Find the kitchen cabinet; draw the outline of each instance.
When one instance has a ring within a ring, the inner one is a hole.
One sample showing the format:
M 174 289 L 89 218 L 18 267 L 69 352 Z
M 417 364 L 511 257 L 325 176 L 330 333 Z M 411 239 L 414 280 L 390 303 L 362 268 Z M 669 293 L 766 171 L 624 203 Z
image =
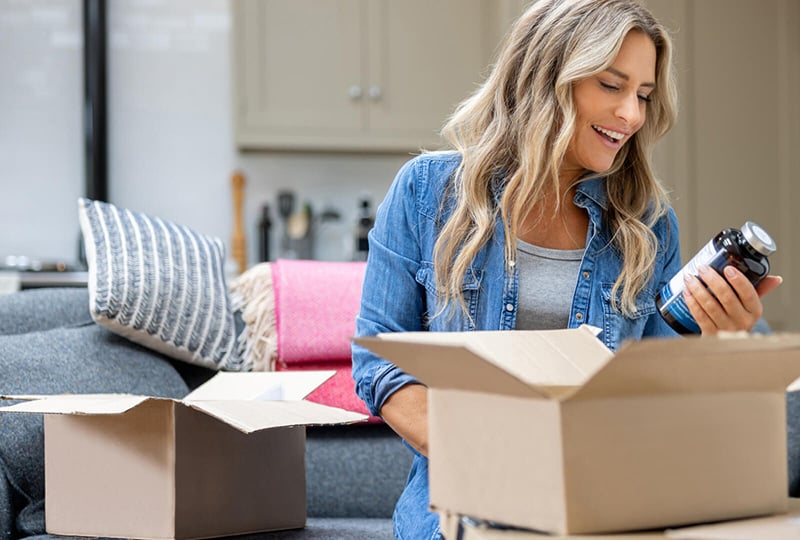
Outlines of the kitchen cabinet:
M 497 9 L 491 0 L 235 0 L 233 4 L 233 32 L 236 140 L 241 149 L 384 151 L 415 151 L 421 147 L 434 148 L 439 144 L 438 131 L 458 102 L 468 96 L 481 81 L 500 37 Z

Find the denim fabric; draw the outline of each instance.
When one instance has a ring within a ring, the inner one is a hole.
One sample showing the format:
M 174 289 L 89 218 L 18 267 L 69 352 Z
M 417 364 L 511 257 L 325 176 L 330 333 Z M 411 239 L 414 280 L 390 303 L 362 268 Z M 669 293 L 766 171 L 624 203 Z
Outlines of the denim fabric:
M 478 254 L 464 280 L 463 289 L 469 317 L 456 308 L 451 316 L 428 317 L 438 311 L 433 264 L 434 245 L 441 226 L 452 207 L 452 198 L 446 197 L 461 156 L 455 153 L 436 153 L 417 156 L 402 167 L 377 212 L 375 225 L 369 236 L 369 256 L 363 287 L 361 308 L 356 320 L 356 336 L 368 336 L 383 332 L 422 331 L 514 330 L 517 310 L 518 276 L 514 265 L 508 272 L 504 254 L 504 232 L 499 218 L 493 236 Z M 607 204 L 605 179 L 584 180 L 578 187 L 574 200 L 576 205 L 587 210 L 590 218 L 585 251 L 575 289 L 569 319 L 570 328 L 586 323 L 601 328 L 600 339 L 613 351 L 625 340 L 651 336 L 674 336 L 678 335 L 660 318 L 654 303 L 655 295 L 681 267 L 677 220 L 672 209 L 652 228 L 659 245 L 653 277 L 636 300 L 636 313 L 631 318 L 619 314 L 611 307 L 611 290 L 623 264 L 619 252 L 613 245 L 605 219 Z M 388 397 L 403 385 L 416 382 L 414 378 L 359 346 L 353 345 L 353 374 L 358 395 L 363 399 L 373 414 L 377 414 Z M 437 522 L 428 511 L 427 463 L 424 457 L 417 455 L 404 493 L 394 515 L 397 538 L 437 538 Z M 498 179 L 494 195 L 496 201 L 502 190 L 502 179 Z

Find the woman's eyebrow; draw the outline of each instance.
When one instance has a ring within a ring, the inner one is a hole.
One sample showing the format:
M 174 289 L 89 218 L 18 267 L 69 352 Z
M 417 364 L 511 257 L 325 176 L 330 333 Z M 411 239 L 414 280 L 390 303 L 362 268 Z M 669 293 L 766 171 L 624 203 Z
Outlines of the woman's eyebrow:
M 627 81 L 631 78 L 628 75 L 612 67 L 610 67 L 605 70 Z M 642 83 L 640 86 L 655 88 L 656 84 L 652 82 L 648 82 L 646 83 Z

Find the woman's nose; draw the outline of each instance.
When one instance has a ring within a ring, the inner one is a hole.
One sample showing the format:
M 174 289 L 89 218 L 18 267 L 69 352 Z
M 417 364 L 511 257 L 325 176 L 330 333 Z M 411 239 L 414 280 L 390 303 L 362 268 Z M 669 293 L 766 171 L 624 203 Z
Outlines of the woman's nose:
M 644 114 L 640 102 L 638 95 L 634 93 L 635 94 L 625 96 L 618 105 L 616 113 L 617 117 L 625 121 L 630 128 L 635 128 L 639 126 Z

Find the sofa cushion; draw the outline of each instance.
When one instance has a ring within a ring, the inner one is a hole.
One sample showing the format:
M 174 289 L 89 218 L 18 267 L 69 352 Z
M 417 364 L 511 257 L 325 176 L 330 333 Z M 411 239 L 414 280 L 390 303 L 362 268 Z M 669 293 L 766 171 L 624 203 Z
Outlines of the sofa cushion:
M 89 321 L 85 324 L 22 334 L 0 336 L 0 395 L 118 392 L 168 397 L 183 397 L 189 390 L 174 368 L 164 357 L 120 337 Z M 10 540 L 25 534 L 45 533 L 43 504 L 45 495 L 44 474 L 44 435 L 41 415 L 4 414 L 0 414 L 0 540 Z M 15 401 L 2 401 L 0 407 L 11 405 Z
M 394 540 L 392 520 L 379 518 L 308 518 L 306 527 L 302 529 L 280 531 L 230 537 L 233 540 Z M 50 535 L 39 535 L 25 537 L 23 540 L 74 540 L 74 537 L 70 537 Z
M 394 540 L 392 519 L 386 518 L 308 518 L 306 528 L 293 530 L 281 531 L 236 537 L 236 540 Z
M 346 518 L 391 518 L 398 499 L 404 488 L 413 460 L 413 453 L 397 434 L 386 424 L 359 424 L 346 426 L 316 426 L 307 428 L 306 471 L 308 514 L 309 518 L 325 517 Z
M 12 294 L 0 295 L 0 335 L 24 334 L 30 332 L 42 331 L 60 327 L 77 325 L 93 321 L 88 308 L 88 290 L 84 287 L 76 287 L 54 288 L 40 288 L 26 289 Z
M 237 351 L 236 328 L 224 275 L 224 244 L 220 239 L 200 234 L 184 226 L 98 201 L 79 199 L 79 219 L 84 238 L 89 273 L 88 282 L 91 315 L 96 322 L 112 331 L 144 346 L 176 359 L 214 369 L 241 370 L 247 368 Z

